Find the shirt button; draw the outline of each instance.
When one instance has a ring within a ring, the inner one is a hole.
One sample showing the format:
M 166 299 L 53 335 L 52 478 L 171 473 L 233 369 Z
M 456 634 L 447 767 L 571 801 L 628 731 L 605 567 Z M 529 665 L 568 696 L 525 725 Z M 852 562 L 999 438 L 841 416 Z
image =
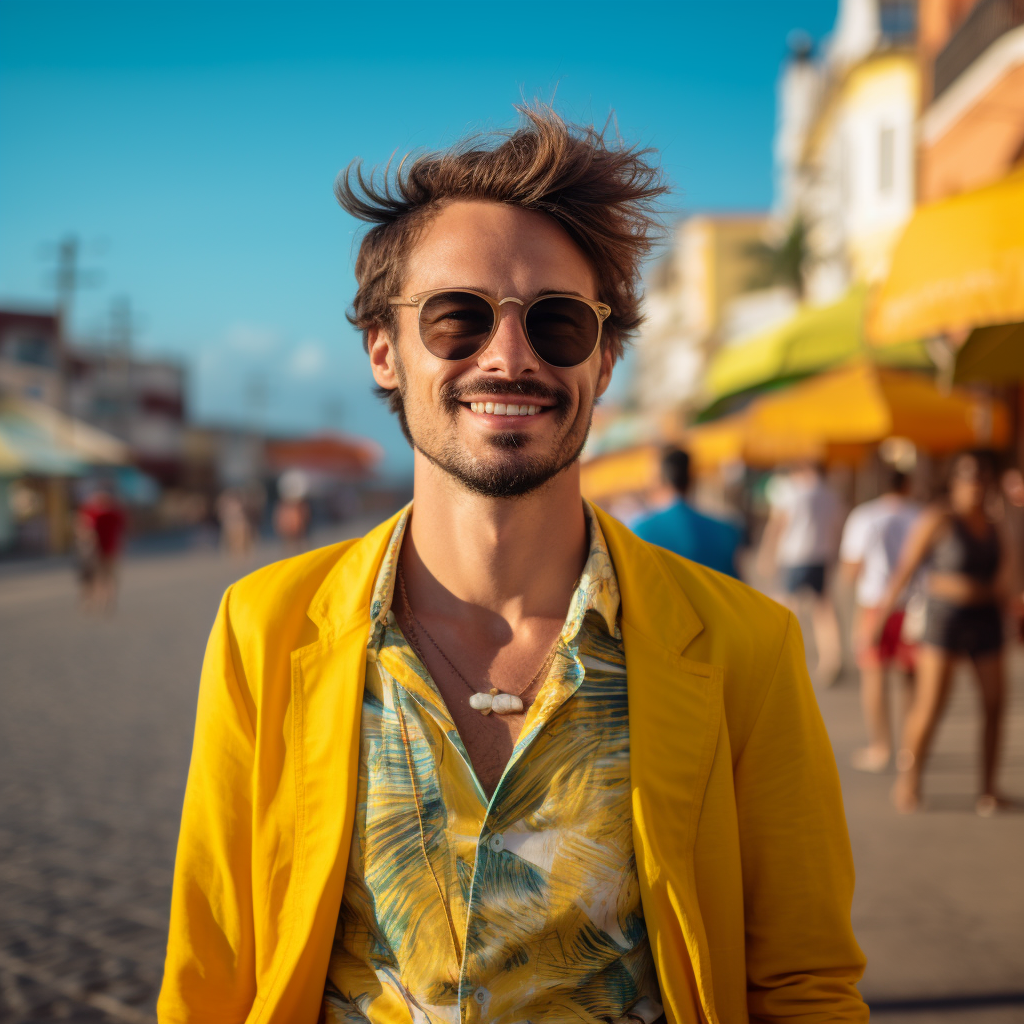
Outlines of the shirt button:
M 489 998 L 490 994 L 486 988 L 480 985 L 473 993 L 472 997 L 477 1004 L 483 1005 Z
M 505 843 L 503 835 L 499 833 L 493 833 L 487 841 L 487 845 L 490 850 L 496 853 L 500 853 L 504 849 Z

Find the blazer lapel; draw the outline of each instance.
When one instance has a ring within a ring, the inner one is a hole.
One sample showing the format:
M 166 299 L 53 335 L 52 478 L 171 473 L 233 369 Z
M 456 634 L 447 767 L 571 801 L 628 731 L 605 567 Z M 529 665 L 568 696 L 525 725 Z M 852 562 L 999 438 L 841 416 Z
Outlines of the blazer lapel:
M 684 592 L 666 570 L 657 552 L 612 518 L 597 510 L 617 575 L 622 601 L 622 628 L 627 667 L 630 733 L 630 765 L 633 794 L 633 835 L 646 922 L 659 972 L 663 999 L 671 1021 L 694 1020 L 699 1012 L 710 1022 L 716 1019 L 710 973 L 710 954 L 697 900 L 693 850 L 705 790 L 717 744 L 721 720 L 722 668 L 685 658 L 683 651 L 704 628 Z M 694 988 L 701 1006 L 694 1005 Z
M 372 588 L 397 516 L 380 525 L 343 553 L 318 590 L 306 613 L 320 630 L 319 640 L 291 653 L 292 735 L 296 813 L 294 863 L 282 917 L 287 924 L 270 989 L 260 1019 L 274 1020 L 274 1006 L 304 1004 L 313 992 L 320 1000 L 339 911 L 352 834 L 358 777 L 359 733 Z

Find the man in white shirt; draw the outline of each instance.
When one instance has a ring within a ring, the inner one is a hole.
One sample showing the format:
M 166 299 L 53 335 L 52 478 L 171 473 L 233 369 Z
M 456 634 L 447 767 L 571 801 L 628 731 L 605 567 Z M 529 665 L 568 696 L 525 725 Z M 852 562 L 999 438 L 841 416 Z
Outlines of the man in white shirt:
M 857 621 L 854 632 L 857 661 L 860 672 L 862 704 L 869 745 L 855 752 L 852 761 L 854 767 L 862 771 L 881 772 L 888 766 L 892 749 L 887 672 L 893 664 L 901 668 L 908 683 L 912 681 L 914 666 L 914 647 L 904 636 L 905 598 L 878 629 L 879 608 L 899 558 L 906 537 L 921 507 L 908 498 L 909 479 L 905 473 L 892 469 L 886 491 L 880 497 L 857 506 L 850 514 L 844 527 L 840 549 L 841 570 L 845 579 L 856 586 Z
M 822 467 L 808 463 L 797 465 L 784 475 L 777 475 L 770 481 L 767 494 L 771 510 L 760 547 L 759 570 L 767 576 L 777 568 L 783 593 L 780 599 L 795 611 L 809 607 L 817 658 L 816 680 L 820 685 L 829 686 L 835 682 L 841 668 L 841 644 L 836 612 L 826 585 L 828 567 L 834 564 L 843 514 L 841 503 L 825 480 Z

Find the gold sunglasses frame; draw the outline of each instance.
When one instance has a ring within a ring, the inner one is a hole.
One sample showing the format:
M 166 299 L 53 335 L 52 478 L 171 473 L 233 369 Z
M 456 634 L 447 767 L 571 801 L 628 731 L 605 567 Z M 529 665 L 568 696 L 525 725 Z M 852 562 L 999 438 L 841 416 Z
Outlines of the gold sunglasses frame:
M 600 345 L 603 332 L 604 321 L 612 314 L 611 306 L 571 293 L 548 293 L 539 295 L 527 303 L 518 298 L 509 296 L 499 299 L 471 288 L 448 287 L 415 294 L 406 298 L 394 296 L 388 298 L 388 305 L 418 308 L 417 327 L 420 338 L 425 347 L 419 325 L 423 304 L 435 295 L 454 292 L 470 294 L 486 301 L 492 310 L 494 317 L 490 334 L 476 351 L 462 359 L 475 358 L 487 349 L 498 329 L 501 317 L 501 306 L 510 302 L 520 306 L 520 321 L 523 333 L 535 355 L 543 362 L 558 369 L 565 369 L 580 365 L 590 358 Z M 598 330 L 594 346 L 583 359 L 576 363 L 560 367 L 544 359 L 537 351 L 526 327 L 526 317 L 530 309 L 539 302 L 550 298 L 570 298 L 584 303 L 594 311 L 598 321 Z M 457 358 L 444 361 L 462 361 Z

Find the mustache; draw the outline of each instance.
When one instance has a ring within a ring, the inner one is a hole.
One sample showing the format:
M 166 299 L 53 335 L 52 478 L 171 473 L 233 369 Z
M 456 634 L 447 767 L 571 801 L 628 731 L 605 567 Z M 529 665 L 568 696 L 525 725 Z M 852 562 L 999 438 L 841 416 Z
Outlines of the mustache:
M 455 413 L 459 404 L 468 396 L 493 395 L 517 395 L 521 397 L 543 399 L 554 403 L 556 412 L 563 412 L 571 408 L 572 399 L 568 390 L 528 378 L 511 381 L 501 381 L 490 378 L 482 378 L 475 381 L 449 381 L 441 387 L 439 397 L 447 410 Z

